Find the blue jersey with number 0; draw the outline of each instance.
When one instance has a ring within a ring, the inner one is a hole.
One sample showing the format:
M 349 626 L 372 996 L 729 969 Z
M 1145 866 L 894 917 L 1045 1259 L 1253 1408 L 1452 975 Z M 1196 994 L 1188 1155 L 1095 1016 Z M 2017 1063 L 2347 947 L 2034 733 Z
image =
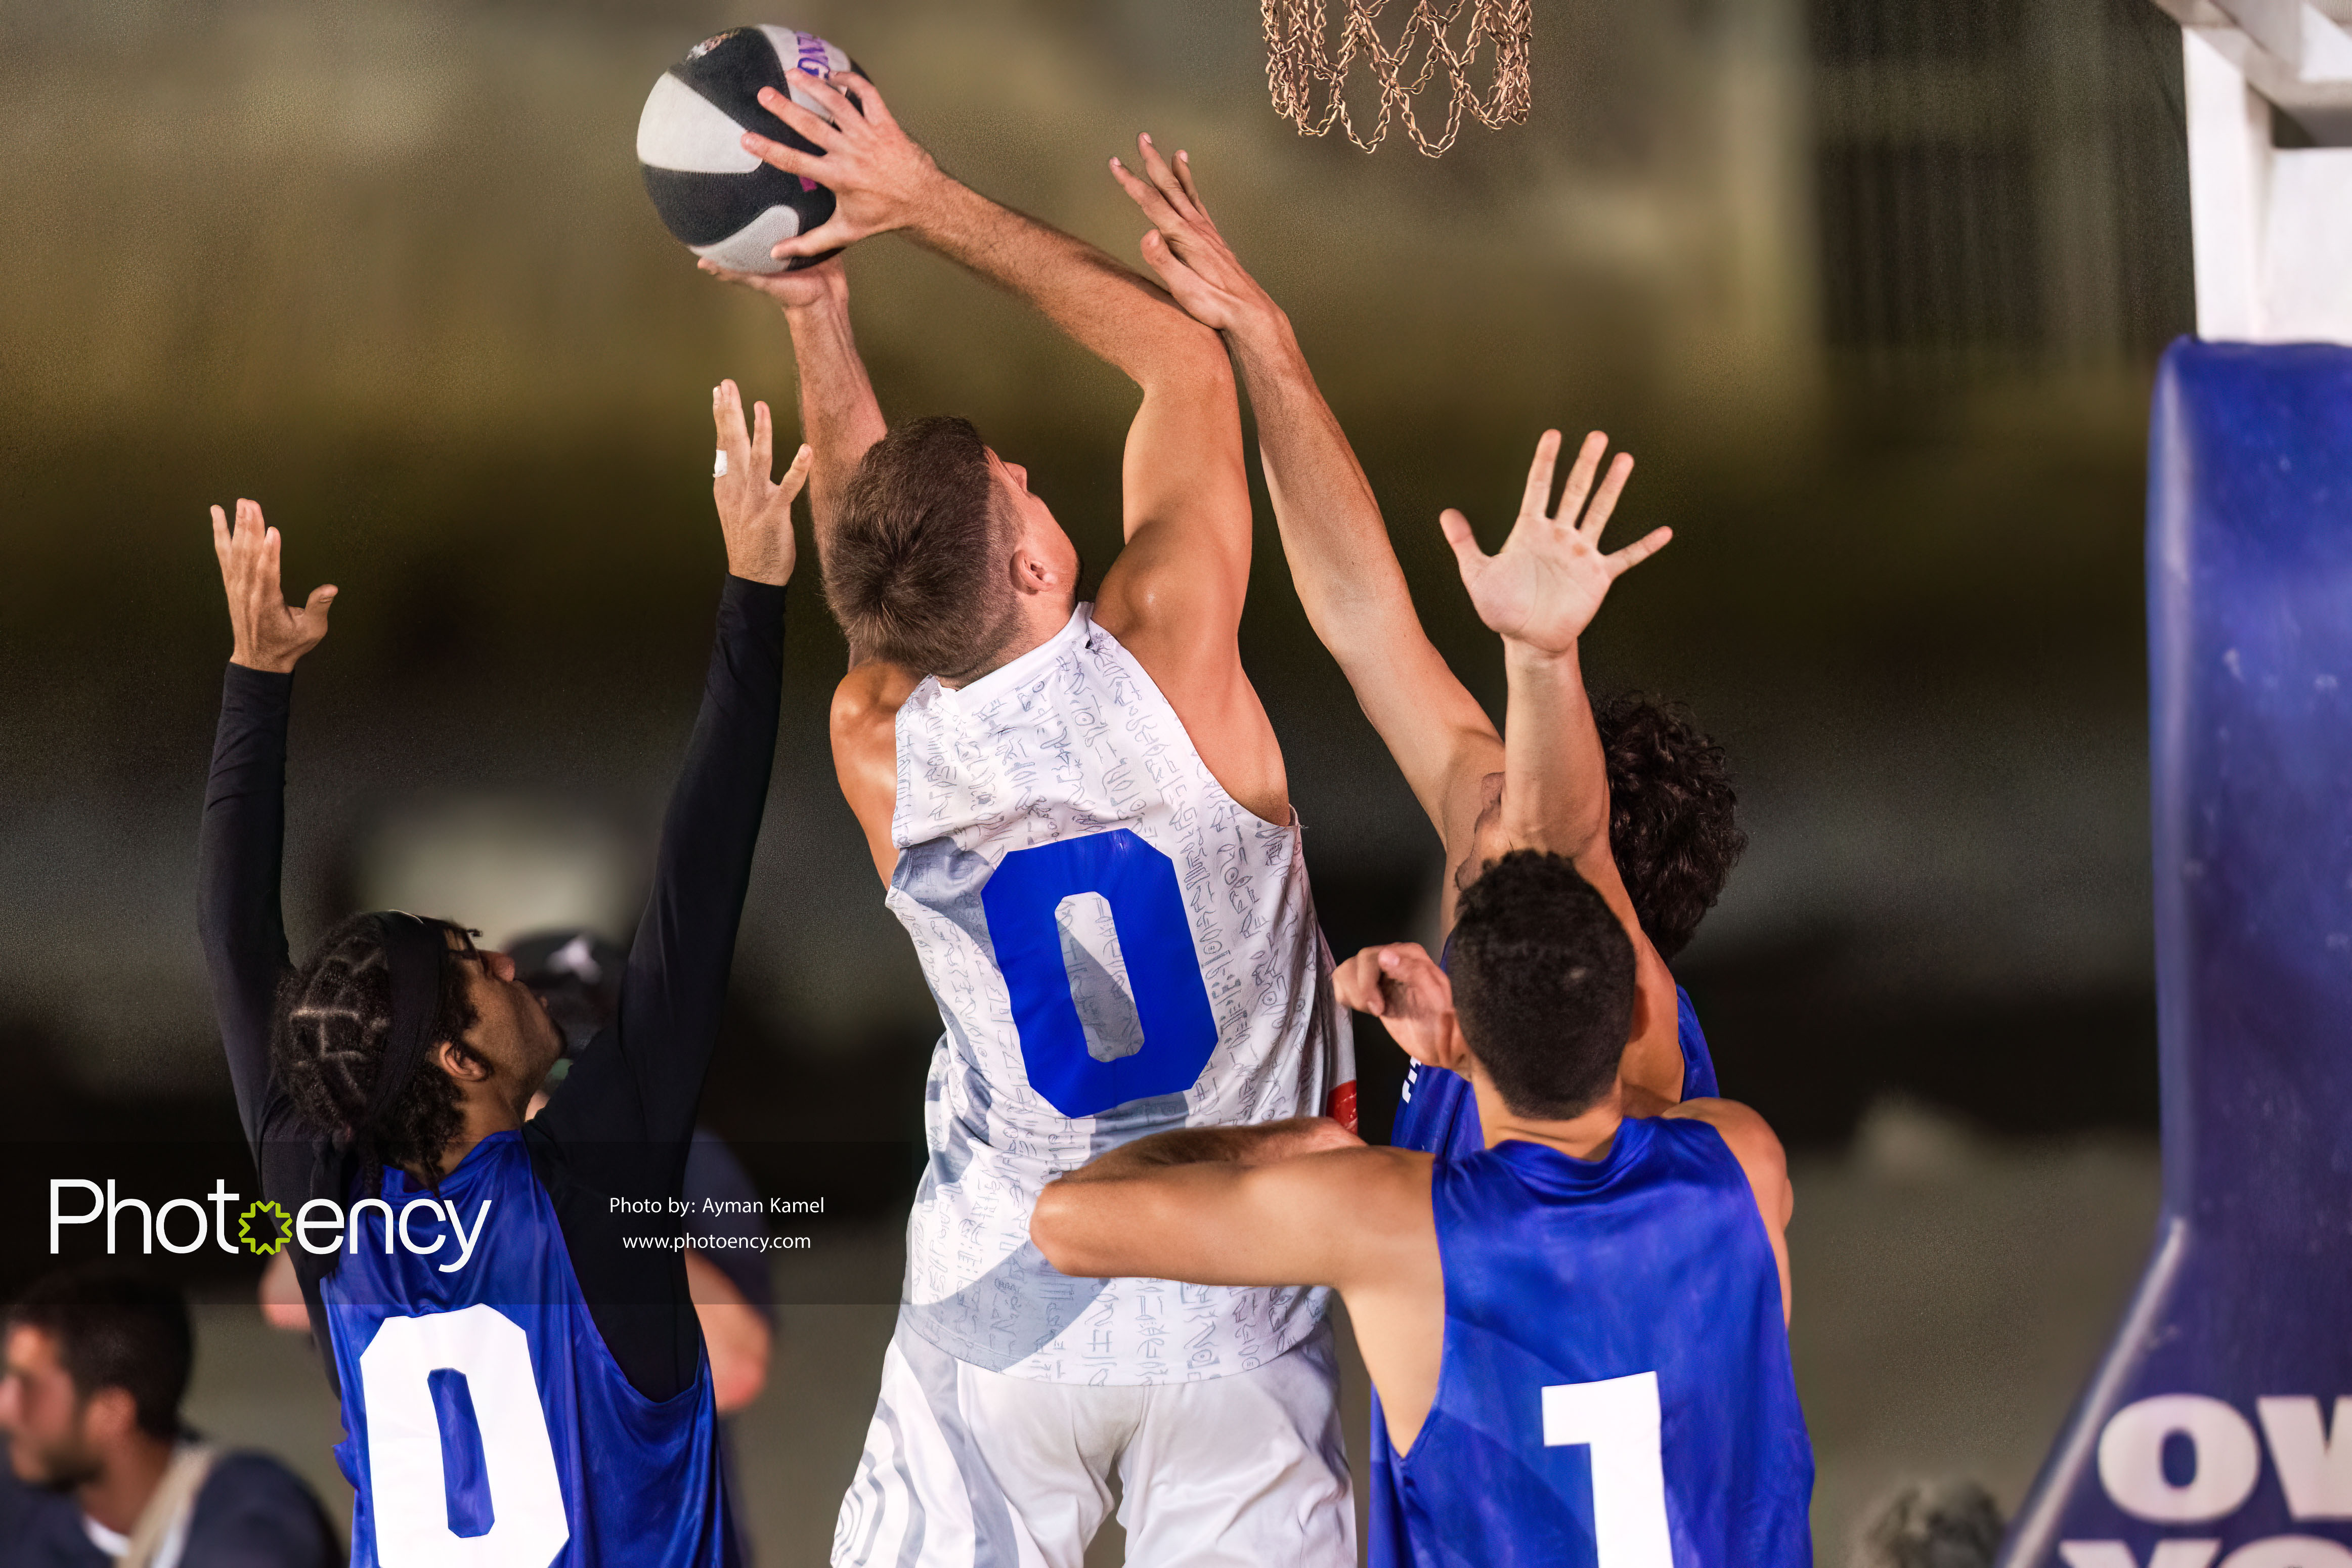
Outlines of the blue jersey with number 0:
M 1375 1568 L 1793 1568 L 1809 1564 L 1812 1458 L 1793 1383 L 1776 1262 L 1748 1179 L 1718 1132 L 1696 1120 L 1626 1120 L 1605 1157 L 1589 1162 L 1520 1141 L 1434 1164 L 1433 1197 L 1445 1295 L 1444 1357 L 1436 1401 L 1411 1448 L 1399 1458 L 1383 1423 L 1375 1426 L 1371 1561 Z
M 347 1436 L 336 1457 L 355 1490 L 352 1558 L 354 1568 L 428 1568 L 458 1562 L 474 1568 L 712 1568 L 733 1560 L 717 1452 L 718 1425 L 707 1358 L 692 1385 L 667 1401 L 650 1401 L 628 1384 L 589 1314 L 558 1220 L 519 1131 L 486 1138 L 442 1181 L 437 1196 L 391 1169 L 382 1191 L 392 1222 L 371 1205 L 359 1211 L 358 1243 L 323 1286 Z

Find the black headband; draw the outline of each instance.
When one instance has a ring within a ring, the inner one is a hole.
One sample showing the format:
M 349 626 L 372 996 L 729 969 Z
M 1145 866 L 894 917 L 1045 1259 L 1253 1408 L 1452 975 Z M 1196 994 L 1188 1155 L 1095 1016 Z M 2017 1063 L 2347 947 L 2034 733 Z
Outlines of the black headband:
M 443 927 L 401 911 L 385 911 L 374 917 L 381 931 L 390 973 L 393 1008 L 391 1029 L 369 1093 L 366 1108 L 353 1132 L 354 1144 L 371 1136 L 400 1099 L 432 1043 L 433 1026 L 439 1011 L 442 967 L 449 949 Z

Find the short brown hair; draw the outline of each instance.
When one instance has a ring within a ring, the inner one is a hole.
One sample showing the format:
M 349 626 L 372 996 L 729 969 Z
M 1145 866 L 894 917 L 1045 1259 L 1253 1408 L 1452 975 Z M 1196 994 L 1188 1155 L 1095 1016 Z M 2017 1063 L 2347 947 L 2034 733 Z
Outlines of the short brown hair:
M 79 1400 L 86 1401 L 105 1388 L 121 1388 L 132 1398 L 137 1426 L 150 1436 L 169 1440 L 180 1433 L 180 1409 L 193 1366 L 194 1341 L 188 1305 L 179 1289 L 136 1273 L 107 1266 L 84 1266 L 50 1274 L 36 1283 L 8 1314 L 9 1327 L 34 1329 L 52 1339 Z
M 893 428 L 866 452 L 845 487 L 822 569 L 826 595 L 856 656 L 885 658 L 920 674 L 959 679 L 982 670 L 1010 639 L 1016 609 L 1010 575 L 998 568 L 1012 531 L 989 469 L 987 447 L 969 420 L 932 416 Z

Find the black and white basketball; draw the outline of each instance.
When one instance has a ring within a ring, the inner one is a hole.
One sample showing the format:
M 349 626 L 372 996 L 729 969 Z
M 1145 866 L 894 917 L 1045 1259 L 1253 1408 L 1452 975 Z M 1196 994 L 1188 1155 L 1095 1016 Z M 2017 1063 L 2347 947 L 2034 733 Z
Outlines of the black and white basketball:
M 786 89 L 796 102 L 815 111 L 815 101 L 793 86 L 796 76 L 857 68 L 843 50 L 811 34 L 772 25 L 733 29 L 703 41 L 656 81 L 641 115 L 635 144 L 643 178 L 656 211 L 670 232 L 696 253 L 733 270 L 769 274 L 815 264 L 823 256 L 782 262 L 769 254 L 773 246 L 824 224 L 835 209 L 834 192 L 811 180 L 777 171 L 741 148 L 740 138 L 746 130 L 812 153 L 817 150 L 758 102 L 762 88 Z

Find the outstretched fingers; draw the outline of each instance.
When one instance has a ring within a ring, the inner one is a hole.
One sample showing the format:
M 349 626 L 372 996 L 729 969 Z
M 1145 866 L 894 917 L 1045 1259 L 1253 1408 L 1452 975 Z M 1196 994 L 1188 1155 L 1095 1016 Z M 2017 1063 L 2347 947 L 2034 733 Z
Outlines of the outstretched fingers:
M 1444 538 L 1453 550 L 1465 584 L 1473 580 L 1490 559 L 1478 545 L 1475 533 L 1465 515 L 1456 508 L 1442 511 L 1439 521 Z
M 1612 580 L 1663 549 L 1673 538 L 1673 529 L 1662 526 L 1639 540 L 1603 558 Z
M 778 482 L 782 500 L 787 505 L 797 496 L 804 486 L 813 462 L 813 446 L 803 442 L 798 447 L 792 462 Z M 763 416 L 765 405 L 761 405 Z
M 1612 461 L 1577 526 L 1578 532 L 1589 542 L 1597 542 L 1613 510 L 1634 466 L 1631 454 L 1620 451 Z M 1563 518 L 1569 515 L 1563 508 Z
M 1137 174 L 1117 157 L 1108 160 L 1108 167 L 1114 178 L 1159 231 L 1167 232 L 1181 223 L 1181 216 L 1157 184 Z
M 324 636 L 329 613 L 340 590 L 332 584 L 321 584 L 311 591 L 307 599 L 301 614 L 306 633 L 314 633 L 319 637 Z
M 724 458 L 726 474 L 740 475 L 751 472 L 751 442 L 746 432 L 739 388 L 731 379 L 725 379 L 714 389 L 712 405 L 718 450 Z M 725 476 L 714 471 L 714 481 Z
M 1206 211 L 1205 203 L 1199 191 L 1194 173 L 1190 163 L 1189 152 L 1180 149 L 1176 155 L 1174 165 L 1176 176 L 1187 198 L 1204 222 L 1213 222 Z
M 1521 518 L 1546 516 L 1561 437 L 1560 431 L 1549 429 L 1541 434 L 1528 473 L 1520 508 Z
M 1181 218 L 1189 222 L 1198 217 L 1198 213 L 1168 160 L 1162 156 L 1148 132 L 1139 133 L 1138 147 L 1146 176 L 1173 211 Z
M 1549 515 L 1555 523 L 1573 528 L 1590 493 L 1601 459 L 1607 450 L 1608 439 L 1603 432 L 1594 431 L 1589 434 L 1581 445 L 1563 489 L 1559 506 Z

